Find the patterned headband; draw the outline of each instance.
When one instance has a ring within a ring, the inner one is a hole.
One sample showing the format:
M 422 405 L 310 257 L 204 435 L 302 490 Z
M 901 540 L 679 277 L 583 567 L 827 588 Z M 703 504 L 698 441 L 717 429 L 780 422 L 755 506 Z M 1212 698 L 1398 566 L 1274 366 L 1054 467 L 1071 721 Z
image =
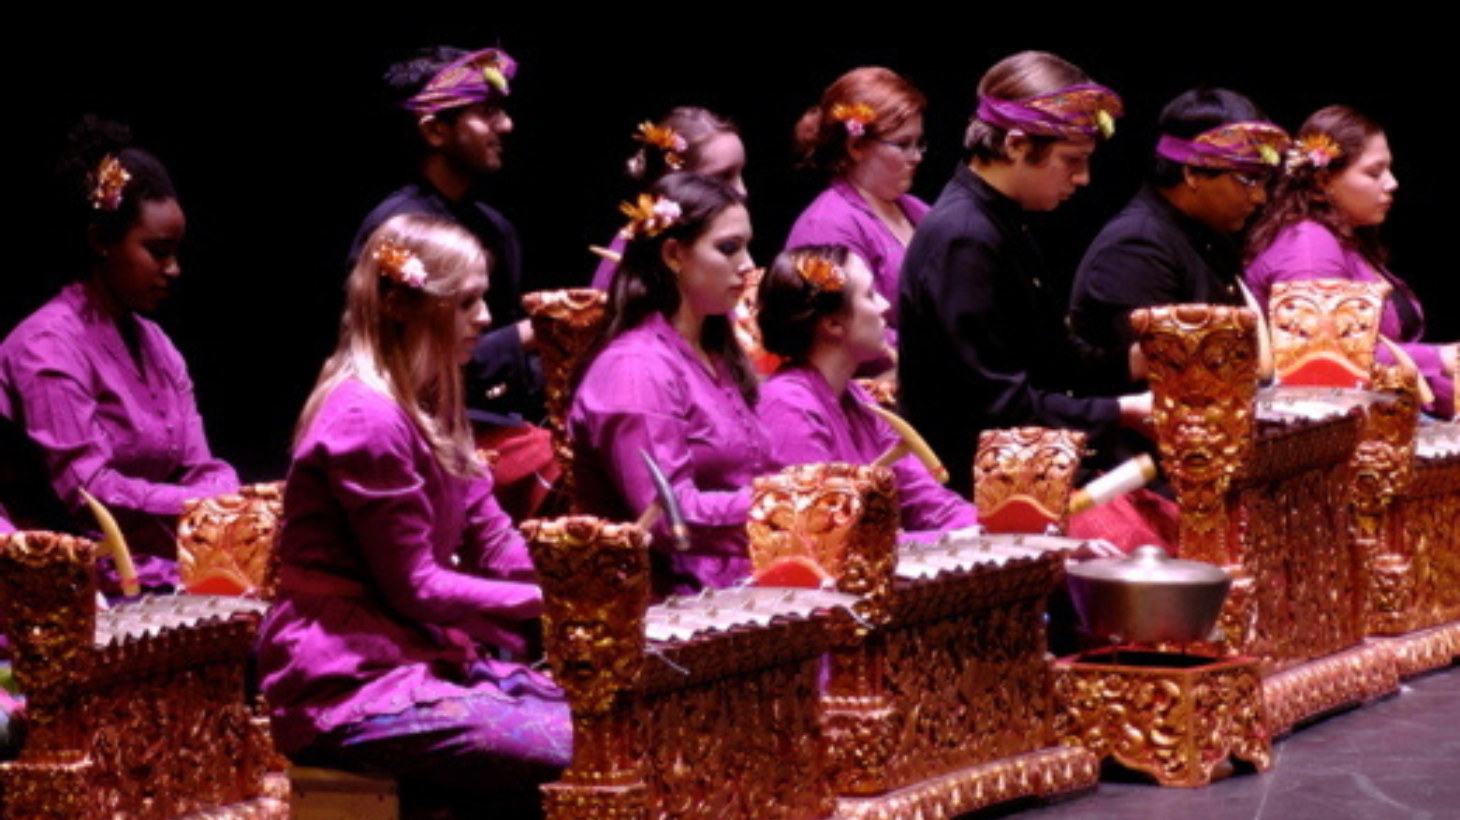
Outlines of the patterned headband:
M 976 116 L 987 123 L 1011 131 L 1018 130 L 1030 135 L 1066 139 L 1082 136 L 1108 138 L 1114 134 L 1115 121 L 1124 113 L 1122 98 L 1109 89 L 1094 83 L 1086 83 L 1068 87 L 1052 93 L 1018 100 L 1005 100 L 984 96 L 980 96 Z
M 463 56 L 442 69 L 415 95 L 401 104 L 405 109 L 421 115 L 435 114 L 441 111 L 505 97 L 510 94 L 509 81 L 516 76 L 517 63 L 503 51 L 494 48 L 482 50 Z
M 1283 156 L 1292 143 L 1288 135 L 1282 128 L 1267 122 L 1237 122 L 1223 125 L 1204 132 L 1189 141 L 1167 134 L 1161 136 L 1156 149 L 1157 155 L 1172 161 L 1197 167 L 1240 172 L 1259 172 L 1275 170 L 1282 165 Z

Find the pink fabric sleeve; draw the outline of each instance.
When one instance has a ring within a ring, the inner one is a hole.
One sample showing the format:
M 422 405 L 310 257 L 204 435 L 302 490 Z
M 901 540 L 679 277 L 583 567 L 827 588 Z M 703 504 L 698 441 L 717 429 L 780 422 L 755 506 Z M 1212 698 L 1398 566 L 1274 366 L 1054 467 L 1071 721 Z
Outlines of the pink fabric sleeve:
M 181 355 L 165 336 L 159 340 L 167 352 L 165 367 L 168 378 L 175 387 L 183 408 L 180 419 L 186 433 L 177 483 L 188 488 L 188 499 L 235 491 L 240 483 L 236 472 L 231 465 L 213 456 L 207 442 L 202 418 L 197 409 L 193 385 Z
M 656 498 L 655 489 L 639 452 L 641 448 L 653 456 L 673 488 L 688 523 L 692 528 L 741 528 L 747 520 L 750 504 L 750 487 L 729 491 L 703 490 L 696 484 L 688 428 L 681 414 L 691 399 L 673 373 L 657 372 L 643 356 L 619 355 L 609 350 L 595 365 L 594 379 L 580 390 L 578 401 L 585 417 L 589 446 L 602 454 L 605 467 L 630 511 L 635 515 L 647 508 Z M 593 385 L 604 386 L 596 392 Z
M 99 407 L 84 377 L 91 365 L 74 342 L 51 333 L 41 333 L 17 352 L 15 363 L 15 391 L 21 404 L 27 432 L 46 455 L 55 490 L 71 510 L 78 511 L 85 505 L 79 490 L 84 488 L 113 510 L 133 510 L 160 516 L 181 515 L 185 500 L 235 489 L 239 481 L 231 466 L 210 457 L 185 371 L 158 374 L 176 382 L 185 411 L 179 422 L 187 426 L 186 463 L 178 483 L 161 483 L 124 475 L 114 470 L 110 440 L 95 421 Z
M 877 434 L 876 452 L 858 453 L 839 450 L 834 429 L 850 425 L 848 420 L 828 417 L 825 406 L 812 392 L 793 380 L 782 380 L 775 391 L 766 390 L 758 410 L 770 440 L 772 459 L 776 466 L 837 461 L 869 465 L 884 451 L 897 443 L 896 435 L 884 421 L 871 415 L 857 420 L 863 424 L 871 423 Z M 897 483 L 902 527 L 907 530 L 940 530 L 962 528 L 978 523 L 974 505 L 935 481 L 917 457 L 909 455 L 893 463 L 892 468 Z M 865 402 L 871 399 L 853 385 L 854 395 Z
M 360 407 L 352 407 L 321 432 L 319 446 L 325 448 L 331 494 L 339 500 L 375 582 L 389 605 L 403 616 L 416 622 L 458 628 L 480 641 L 511 647 L 520 639 L 498 621 L 520 621 L 541 615 L 541 594 L 534 584 L 480 578 L 447 567 L 440 556 L 448 556 L 455 550 L 439 549 L 432 542 L 435 521 L 453 513 L 437 507 L 448 499 L 430 497 L 424 476 L 418 471 L 412 445 L 418 435 L 403 414 L 369 417 Z M 522 545 L 508 537 L 493 542 L 497 551 L 510 554 Z
M 499 505 L 493 492 L 493 487 L 489 472 L 487 477 L 471 482 L 465 503 L 466 529 L 463 535 L 462 564 L 481 577 L 536 583 L 536 572 L 524 539 L 506 513 Z
M 764 392 L 757 411 L 769 440 L 771 459 L 776 468 L 782 468 L 790 465 L 848 460 L 847 456 L 837 454 L 830 421 L 822 410 L 821 405 L 807 390 L 792 389 L 783 381 L 780 390 Z
M 1268 312 L 1272 288 L 1276 283 L 1319 279 L 1334 279 L 1355 280 L 1360 277 L 1346 262 L 1343 248 L 1334 235 L 1325 227 L 1315 222 L 1303 221 L 1283 230 L 1273 242 L 1248 265 L 1244 278 L 1263 312 Z

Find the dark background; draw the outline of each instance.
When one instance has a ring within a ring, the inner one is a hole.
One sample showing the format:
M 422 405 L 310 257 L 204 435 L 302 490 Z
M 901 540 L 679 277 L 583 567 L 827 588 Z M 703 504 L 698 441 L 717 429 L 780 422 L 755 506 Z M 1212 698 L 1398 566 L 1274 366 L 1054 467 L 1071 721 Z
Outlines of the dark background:
M 993 63 L 1014 51 L 1033 47 L 1057 52 L 1124 96 L 1128 109 L 1114 140 L 1096 154 L 1093 185 L 1048 218 L 1044 236 L 1054 264 L 1067 276 L 1094 232 L 1138 187 L 1154 143 L 1154 120 L 1165 101 L 1194 84 L 1225 85 L 1250 95 L 1280 124 L 1293 130 L 1311 110 L 1336 101 L 1356 105 L 1388 127 L 1402 189 L 1387 230 L 1395 270 L 1413 285 L 1428 308 L 1431 337 L 1460 339 L 1448 235 L 1456 176 L 1450 90 L 1434 77 L 1423 24 L 1316 20 L 1333 9 L 1275 5 L 1197 24 L 1142 21 L 1136 6 L 1074 14 L 1043 3 L 999 14 L 974 7 L 960 18 L 932 19 L 916 7 L 882 3 L 882 20 L 835 21 L 800 28 L 737 6 L 621 5 L 617 15 L 585 20 L 558 6 L 555 22 L 494 18 L 489 6 L 394 5 L 383 18 L 357 14 L 339 27 L 312 26 L 250 6 L 216 6 L 204 15 L 111 19 L 74 12 L 44 24 L 7 26 L 14 45 L 3 58 L 10 87 L 5 126 L 12 203 L 0 300 L 0 334 L 79 272 L 61 269 L 60 236 L 44 204 L 55 184 L 51 169 L 65 131 L 86 111 L 128 122 L 138 143 L 160 156 L 174 175 L 190 223 L 180 287 L 157 317 L 188 360 L 213 448 L 251 480 L 282 477 L 293 420 L 336 336 L 346 248 L 362 215 L 410 173 L 395 136 L 396 115 L 381 104 L 379 78 L 386 65 L 424 45 L 502 46 L 521 63 L 509 109 L 516 123 L 490 197 L 516 224 L 523 237 L 529 288 L 585 284 L 595 263 L 586 246 L 605 243 L 620 224 L 615 205 L 629 193 L 621 171 L 636 124 L 677 104 L 701 104 L 737 120 L 747 145 L 755 255 L 764 264 L 778 250 L 792 219 L 825 182 L 818 174 L 794 170 L 789 136 L 795 120 L 835 76 L 857 65 L 884 64 L 907 76 L 930 97 L 925 126 L 931 145 L 913 192 L 932 201 L 955 165 L 977 78 Z

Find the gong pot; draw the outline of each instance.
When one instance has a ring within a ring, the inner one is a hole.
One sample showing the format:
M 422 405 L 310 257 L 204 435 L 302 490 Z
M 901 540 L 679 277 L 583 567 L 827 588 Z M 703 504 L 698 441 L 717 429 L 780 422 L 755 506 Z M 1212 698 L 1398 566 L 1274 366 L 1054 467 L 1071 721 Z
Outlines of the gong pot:
M 1138 546 L 1130 555 L 1119 558 L 1089 560 L 1072 565 L 1067 572 L 1067 583 L 1074 606 L 1087 633 L 1121 643 L 1189 642 L 1209 639 L 1232 581 L 1228 573 L 1216 566 L 1203 562 L 1171 558 L 1160 546 Z

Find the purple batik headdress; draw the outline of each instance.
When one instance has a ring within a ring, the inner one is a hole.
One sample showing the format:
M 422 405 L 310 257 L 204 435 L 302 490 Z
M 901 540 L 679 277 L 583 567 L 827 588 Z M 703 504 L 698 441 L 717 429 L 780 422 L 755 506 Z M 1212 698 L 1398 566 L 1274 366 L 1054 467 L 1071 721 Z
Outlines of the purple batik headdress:
M 454 61 L 440 71 L 415 95 L 401 104 L 405 109 L 421 115 L 429 115 L 445 110 L 503 98 L 510 94 L 510 80 L 516 76 L 517 63 L 502 50 L 493 48 L 473 52 Z
M 1284 155 L 1291 145 L 1291 139 L 1283 129 L 1269 122 L 1244 121 L 1225 124 L 1205 131 L 1190 140 L 1186 140 L 1167 134 L 1162 135 L 1156 147 L 1156 153 L 1163 158 L 1187 165 L 1218 170 L 1252 173 L 1273 171 L 1282 165 Z
M 980 96 L 976 116 L 982 121 L 1008 131 L 1020 131 L 1027 135 L 1068 139 L 1079 137 L 1108 138 L 1114 134 L 1115 120 L 1123 114 L 1123 101 L 1114 91 L 1093 82 L 1072 86 L 1047 94 L 1016 100 L 1006 100 L 985 96 Z

